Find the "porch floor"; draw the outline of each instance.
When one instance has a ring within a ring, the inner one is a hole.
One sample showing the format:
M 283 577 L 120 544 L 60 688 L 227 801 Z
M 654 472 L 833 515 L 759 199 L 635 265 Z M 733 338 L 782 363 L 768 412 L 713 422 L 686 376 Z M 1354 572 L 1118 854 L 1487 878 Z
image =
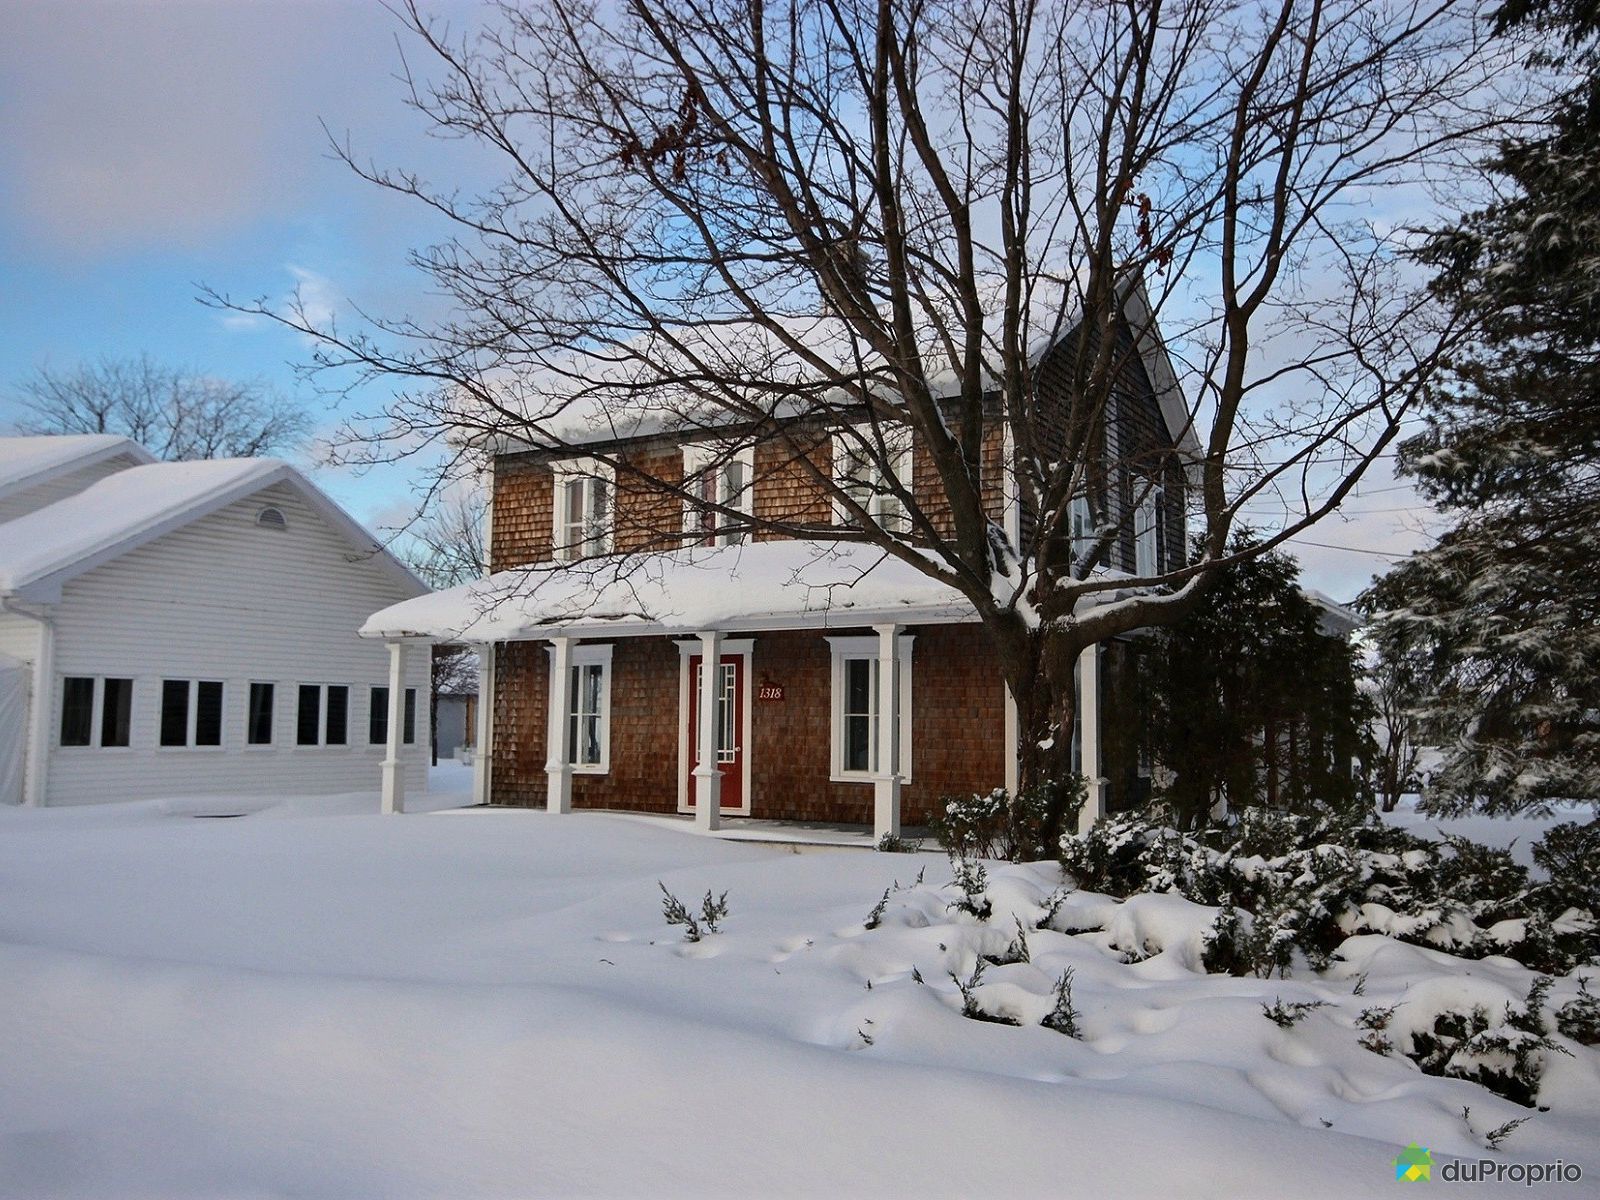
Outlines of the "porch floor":
M 727 841 L 786 844 L 797 847 L 875 849 L 876 842 L 871 824 L 808 822 L 729 816 L 723 818 L 721 827 L 709 835 Z M 695 830 L 693 814 L 670 813 L 651 813 L 628 810 L 585 808 L 576 812 L 593 813 L 652 824 L 675 823 L 688 832 Z M 907 841 L 920 842 L 922 851 L 938 852 L 938 844 L 924 827 L 907 827 L 901 833 Z M 506 810 L 511 806 L 482 806 Z M 468 812 L 474 809 L 457 809 L 456 812 Z

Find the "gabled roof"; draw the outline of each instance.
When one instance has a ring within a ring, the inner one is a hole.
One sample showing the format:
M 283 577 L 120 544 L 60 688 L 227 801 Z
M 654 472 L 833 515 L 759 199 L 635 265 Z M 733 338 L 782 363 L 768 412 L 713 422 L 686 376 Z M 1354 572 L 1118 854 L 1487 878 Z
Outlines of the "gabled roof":
M 618 347 L 571 352 L 523 378 L 504 372 L 496 381 L 497 401 L 509 411 L 522 413 L 551 441 L 540 446 L 508 434 L 487 437 L 493 453 L 606 445 L 659 436 L 705 436 L 742 427 L 750 422 L 708 396 L 699 379 L 751 380 L 750 403 L 783 420 L 816 415 L 830 398 L 812 392 L 818 378 L 813 361 L 851 378 L 893 374 L 848 322 L 833 315 L 768 315 L 763 322 L 739 316 L 673 328 L 670 335 L 639 334 Z M 1202 454 L 1172 362 L 1158 330 L 1143 281 L 1132 277 L 1119 285 L 1121 310 L 1138 336 L 1136 348 L 1149 376 L 1168 431 L 1185 456 L 1196 460 Z M 1068 282 L 1040 280 L 1024 307 L 1024 334 L 1028 358 L 1037 363 L 1078 328 L 1078 314 Z M 960 387 L 937 328 L 926 324 L 916 330 L 922 354 L 937 366 L 929 380 L 936 395 L 956 392 Z M 999 360 L 1003 331 L 987 324 L 982 333 L 984 349 Z M 660 363 L 676 380 L 657 382 L 640 360 Z
M 61 475 L 91 466 L 110 458 L 126 455 L 143 464 L 153 463 L 156 459 L 139 444 L 125 437 L 107 434 L 86 434 L 82 435 L 0 436 L 0 498 L 41 485 Z
M 0 526 L 0 595 L 36 603 L 58 603 L 62 586 L 71 579 L 241 499 L 279 483 L 291 485 L 360 553 L 366 554 L 404 586 L 420 594 L 427 588 L 357 522 L 288 464 L 276 459 L 222 459 L 152 463 L 117 472 L 73 495 Z

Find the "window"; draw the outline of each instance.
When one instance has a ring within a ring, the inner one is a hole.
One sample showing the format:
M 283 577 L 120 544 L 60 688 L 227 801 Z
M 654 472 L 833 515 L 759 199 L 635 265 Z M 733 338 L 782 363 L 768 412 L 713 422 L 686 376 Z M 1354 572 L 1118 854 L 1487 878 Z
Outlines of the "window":
M 273 744 L 273 725 L 275 698 L 275 684 L 252 681 L 250 685 L 246 723 L 246 740 L 248 745 L 264 746 Z
M 555 480 L 554 554 L 558 561 L 572 561 L 595 555 L 609 553 L 612 547 L 612 525 L 611 498 L 613 475 L 611 469 L 589 459 L 557 465 Z
M 568 675 L 567 694 L 568 717 L 566 735 L 565 759 L 577 773 L 606 773 L 609 769 L 609 725 L 612 646 L 608 644 L 574 646 Z
M 387 741 L 388 719 L 388 702 L 389 688 L 382 686 L 375 686 L 370 689 L 369 716 L 369 745 L 384 745 Z
M 317 685 L 303 685 L 298 688 L 297 730 L 296 738 L 298 744 L 303 746 L 319 744 L 321 721 L 320 715 L 321 687 Z
M 854 503 L 865 509 L 876 523 L 887 531 L 901 533 L 910 532 L 910 522 L 905 502 L 894 488 L 911 488 L 913 477 L 912 435 L 906 426 L 876 427 L 863 425 L 834 434 L 834 474 L 837 485 Z M 847 524 L 852 518 L 841 502 L 837 507 L 836 520 Z
M 330 685 L 326 691 L 326 713 L 324 741 L 328 745 L 343 745 L 347 743 L 348 725 L 349 687 L 339 685 Z
M 1095 541 L 1095 530 L 1091 507 L 1087 497 L 1082 495 L 1073 497 L 1070 503 L 1069 513 L 1070 533 L 1073 558 L 1082 560 L 1092 551 Z
M 348 743 L 349 686 L 344 685 L 300 684 L 297 694 L 296 741 L 299 746 L 342 746 Z
M 1163 556 L 1161 552 L 1161 521 L 1162 493 L 1159 488 L 1149 490 L 1137 506 L 1135 521 L 1135 550 L 1136 554 L 1135 573 L 1143 578 L 1160 574 L 1163 569 Z
M 63 700 L 60 739 L 61 746 L 87 746 L 91 744 L 96 680 L 91 677 L 71 677 L 63 679 Z
M 605 670 L 603 664 L 591 663 L 572 667 L 570 672 L 568 744 L 572 763 L 578 766 L 598 766 L 602 761 L 602 696 Z
M 64 747 L 85 747 L 93 745 L 122 749 L 130 745 L 131 711 L 133 682 L 131 678 L 63 677 L 60 745 Z
M 753 485 L 753 448 L 747 447 L 729 452 L 729 448 L 701 445 L 686 447 L 684 453 L 685 489 L 698 498 L 701 505 L 716 505 L 747 515 L 752 513 Z M 740 544 L 748 539 L 748 530 L 739 527 L 738 519 L 686 502 L 684 531 L 707 544 L 718 545 Z
M 833 663 L 832 680 L 832 750 L 831 775 L 834 780 L 871 779 L 878 771 L 881 751 L 879 733 L 879 649 L 877 637 L 829 637 Z M 912 689 L 912 635 L 901 635 L 897 641 L 896 654 L 899 679 L 899 776 L 905 781 L 911 778 L 910 718 Z
M 219 681 L 173 680 L 163 680 L 159 733 L 159 746 L 171 748 L 192 747 L 220 747 L 222 739 L 223 684 Z
M 279 508 L 269 506 L 260 510 L 255 521 L 261 527 L 282 531 L 287 529 L 287 521 L 283 512 Z
M 369 745 L 383 745 L 387 743 L 388 733 L 388 705 L 389 689 L 385 686 L 375 686 L 370 689 L 369 718 Z M 403 703 L 402 730 L 402 743 L 409 745 L 415 743 L 416 722 L 417 688 L 408 688 L 405 692 Z
M 128 747 L 130 743 L 133 680 L 129 678 L 106 678 L 101 681 L 102 687 L 101 720 L 99 744 L 105 747 Z

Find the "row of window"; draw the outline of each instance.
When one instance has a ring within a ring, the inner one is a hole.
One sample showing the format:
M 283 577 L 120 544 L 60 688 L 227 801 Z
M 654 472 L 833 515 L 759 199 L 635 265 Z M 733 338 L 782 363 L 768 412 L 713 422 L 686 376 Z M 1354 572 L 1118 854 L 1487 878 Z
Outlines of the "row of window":
M 894 533 L 909 533 L 910 519 L 901 493 L 912 478 L 912 444 L 909 430 L 903 428 L 875 433 L 864 428 L 853 438 L 834 438 L 834 474 L 843 493 L 883 528 Z M 685 485 L 701 500 L 701 505 L 685 505 L 685 534 L 698 535 L 706 545 L 740 544 L 748 534 L 737 520 L 706 506 L 713 505 L 749 516 L 753 507 L 753 450 L 746 448 L 730 455 L 705 446 L 684 448 Z M 555 555 L 559 561 L 571 561 L 611 552 L 613 548 L 613 475 L 610 468 L 593 460 L 573 460 L 557 465 Z M 1167 568 L 1161 528 L 1164 500 L 1162 488 L 1143 489 L 1134 514 L 1135 575 L 1150 578 Z M 1074 499 L 1070 513 L 1074 555 L 1087 554 L 1094 544 L 1095 529 L 1087 497 Z M 841 504 L 835 519 L 846 523 L 853 514 Z
M 64 677 L 59 744 L 65 747 L 101 746 L 110 748 L 129 747 L 133 712 L 133 679 L 114 677 Z M 165 679 L 161 681 L 157 743 L 163 748 L 220 747 L 223 743 L 227 690 L 223 680 Z M 351 685 L 336 684 L 298 684 L 295 688 L 294 744 L 301 746 L 342 746 L 350 744 Z M 277 683 L 250 682 L 243 710 L 244 741 L 247 745 L 265 747 L 276 744 Z M 376 686 L 369 689 L 367 743 L 382 746 L 388 741 L 388 687 Z M 407 688 L 404 696 L 402 738 L 406 745 L 415 743 L 417 688 Z
M 871 777 L 878 771 L 881 750 L 878 715 L 880 702 L 878 653 L 875 638 L 829 637 L 833 655 L 831 771 L 835 778 Z M 611 670 L 610 645 L 599 644 L 575 648 L 576 661 L 569 669 L 565 761 L 579 769 L 602 773 L 608 768 Z M 740 736 L 734 725 L 739 703 L 734 694 L 735 668 L 724 663 L 717 717 L 719 761 L 730 761 Z M 904 777 L 910 777 L 911 636 L 899 640 L 900 739 L 898 771 Z M 691 677 L 689 684 L 698 697 L 700 680 Z

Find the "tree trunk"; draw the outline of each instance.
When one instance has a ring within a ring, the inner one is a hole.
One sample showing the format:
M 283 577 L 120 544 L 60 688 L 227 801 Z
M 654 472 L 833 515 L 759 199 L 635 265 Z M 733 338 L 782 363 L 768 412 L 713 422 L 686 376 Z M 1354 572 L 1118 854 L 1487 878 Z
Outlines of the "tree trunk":
M 1018 792 L 1024 794 L 1067 780 L 1073 775 L 1073 739 L 1078 714 L 1076 665 L 1084 643 L 1075 626 L 1028 630 L 1019 619 L 1013 617 L 1005 624 L 993 629 L 1005 683 L 1016 707 L 1018 740 Z M 1067 829 L 1069 789 L 1054 789 L 1051 794 L 1044 821 L 1043 841 L 1052 848 Z

